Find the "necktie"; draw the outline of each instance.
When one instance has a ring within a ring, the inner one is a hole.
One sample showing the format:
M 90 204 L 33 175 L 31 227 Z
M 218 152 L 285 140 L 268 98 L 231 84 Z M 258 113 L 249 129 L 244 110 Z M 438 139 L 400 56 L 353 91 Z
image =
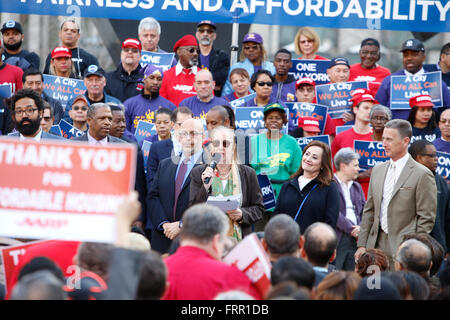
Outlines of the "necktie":
M 388 222 L 387 220 L 388 208 L 396 181 L 395 168 L 395 164 L 392 163 L 389 168 L 386 177 L 384 185 L 383 196 L 383 202 L 381 222 L 381 226 L 382 230 L 386 233 L 388 233 Z
M 187 163 L 184 161 L 182 161 L 178 170 L 178 172 L 175 183 L 174 205 L 173 210 L 173 221 L 176 221 L 176 213 L 177 201 L 183 185 L 184 179 L 187 169 Z

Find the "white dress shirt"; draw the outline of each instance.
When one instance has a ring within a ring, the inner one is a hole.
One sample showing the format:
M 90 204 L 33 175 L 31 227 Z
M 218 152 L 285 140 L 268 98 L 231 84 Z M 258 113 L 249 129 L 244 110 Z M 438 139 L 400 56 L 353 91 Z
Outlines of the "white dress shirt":
M 352 225 L 357 225 L 357 219 L 355 214 L 354 205 L 351 198 L 350 189 L 353 183 L 353 181 L 349 181 L 347 184 L 340 180 L 338 176 L 336 174 L 335 177 L 342 189 L 346 207 L 346 218 L 351 221 Z

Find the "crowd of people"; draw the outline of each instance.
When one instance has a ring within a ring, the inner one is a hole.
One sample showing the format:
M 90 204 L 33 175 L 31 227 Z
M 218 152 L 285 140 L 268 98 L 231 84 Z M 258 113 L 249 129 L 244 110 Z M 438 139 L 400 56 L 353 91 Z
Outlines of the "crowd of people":
M 75 289 L 68 285 L 60 266 L 37 252 L 21 270 L 14 288 L 2 296 L 12 299 L 159 299 L 176 300 L 204 299 L 393 300 L 448 300 L 450 296 L 450 201 L 448 180 L 437 173 L 437 151 L 450 153 L 450 43 L 443 45 L 438 63 L 426 65 L 425 45 L 417 39 L 407 39 L 400 48 L 405 69 L 393 72 L 377 63 L 381 56 L 379 40 L 368 38 L 361 41 L 360 54 L 361 62 L 353 65 L 344 57 L 325 58 L 319 55 L 320 38 L 312 28 L 300 27 L 294 41 L 296 53 L 304 60 L 329 60 L 327 74 L 331 84 L 366 80 L 368 89 L 353 90 L 349 109 L 336 119 L 327 114 L 322 130 L 316 116 L 299 117 L 296 123 L 289 115 L 285 102 L 316 104 L 316 82 L 306 76 L 296 80 L 289 72 L 292 66 L 292 52 L 279 49 L 269 62 L 262 35 L 248 32 L 243 38 L 240 62 L 230 65 L 229 53 L 213 47 L 218 31 L 216 24 L 210 20 L 199 21 L 194 35 L 188 34 L 177 40 L 172 49 L 176 56 L 167 70 L 151 64 L 141 65 L 142 51 L 165 53 L 158 45 L 162 29 L 154 18 L 144 18 L 138 26 L 139 39 L 127 38 L 122 43 L 120 61 L 115 71 L 105 73 L 96 57 L 78 46 L 80 27 L 74 19 L 63 22 L 59 34 L 61 45 L 53 49 L 42 66 L 40 56 L 22 49 L 23 29 L 18 21 L 8 21 L 3 24 L 0 66 L 0 84 L 10 84 L 11 96 L 0 101 L 0 134 L 21 139 L 70 141 L 51 132 L 52 127 L 64 120 L 77 130 L 72 140 L 103 146 L 113 143 L 137 144 L 135 190 L 117 209 L 116 241 L 114 245 L 82 242 L 73 261 L 83 271 Z M 224 256 L 252 233 L 257 234 L 271 264 L 270 289 L 263 294 L 242 271 L 223 262 Z M 423 92 L 409 99 L 410 110 L 391 109 L 391 75 L 419 76 L 437 70 L 441 72 L 441 105 L 436 107 L 431 96 Z M 64 105 L 44 92 L 45 74 L 83 81 L 86 93 L 74 96 Z M 231 103 L 238 99 L 243 107 L 262 107 L 264 131 L 250 135 L 236 129 L 237 117 Z M 387 161 L 365 170 L 359 168 L 360 155 L 354 149 L 355 139 L 382 144 Z M 154 123 L 156 133 L 140 141 L 135 137 L 139 121 Z M 259 181 L 261 177 L 269 179 L 275 205 L 267 209 Z M 208 199 L 237 198 L 237 206 L 226 211 L 207 203 Z M 329 135 L 329 144 L 314 139 L 302 148 L 298 139 L 321 135 Z M 145 140 L 152 143 L 146 160 L 142 148 Z M 348 130 L 336 134 L 337 126 L 350 125 Z M 2 238 L 3 245 L 11 245 L 12 239 Z

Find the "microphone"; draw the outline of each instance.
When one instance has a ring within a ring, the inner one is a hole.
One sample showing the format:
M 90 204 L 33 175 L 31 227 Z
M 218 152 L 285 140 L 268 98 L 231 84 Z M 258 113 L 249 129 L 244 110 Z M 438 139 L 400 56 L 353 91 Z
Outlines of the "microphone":
M 216 168 L 218 161 L 219 163 L 221 159 L 221 155 L 217 153 L 215 153 L 212 158 L 212 160 L 209 165 L 213 170 Z M 207 177 L 204 179 L 204 183 L 206 184 L 209 184 L 210 180 L 211 177 Z

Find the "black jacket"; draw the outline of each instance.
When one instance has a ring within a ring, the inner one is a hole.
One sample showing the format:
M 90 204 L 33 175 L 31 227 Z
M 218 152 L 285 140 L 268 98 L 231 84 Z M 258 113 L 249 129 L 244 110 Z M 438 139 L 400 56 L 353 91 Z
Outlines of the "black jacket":
M 55 125 L 59 124 L 60 120 L 63 118 L 64 114 L 64 110 L 61 104 L 58 100 L 54 99 L 47 95 L 48 94 L 43 93 L 42 95 L 44 100 L 50 104 L 52 106 L 54 115 L 54 123 Z
M 316 222 L 323 222 L 329 224 L 334 230 L 338 221 L 340 201 L 338 188 L 336 182 L 332 181 L 329 186 L 317 186 L 310 194 L 305 202 L 296 222 L 299 224 L 301 233 L 304 233 L 308 226 Z M 319 182 L 315 179 L 306 185 L 301 192 L 299 187 L 298 176 L 284 183 L 279 194 L 274 212 L 274 215 L 284 213 L 289 215 L 294 218 L 303 200 L 311 189 Z
M 4 62 L 10 64 L 14 65 L 21 68 L 25 71 L 25 70 L 33 68 L 33 69 L 40 70 L 40 57 L 34 52 L 30 52 L 26 50 L 22 50 L 17 54 L 9 54 L 5 49 L 4 51 Z
M 436 215 L 435 224 L 430 234 L 433 238 L 437 240 L 443 247 L 446 253 L 450 253 L 450 198 L 449 189 L 447 183 L 443 177 L 437 174 L 436 173 L 435 178 L 437 189 L 437 211 Z
M 209 69 L 213 76 L 213 78 L 216 83 L 216 85 L 220 87 L 220 90 L 215 90 L 215 96 L 220 97 L 221 95 L 222 89 L 227 79 L 228 74 L 230 66 L 230 58 L 228 54 L 224 51 L 220 49 L 215 50 L 213 46 L 210 54 L 209 63 Z
M 12 123 L 11 112 L 4 101 L 4 99 L 0 99 L 0 135 L 5 135 L 12 131 Z
M 130 75 L 123 69 L 121 62 L 115 71 L 106 74 L 106 83 L 105 92 L 123 102 L 128 99 L 141 93 L 141 90 L 138 90 L 138 85 L 142 83 L 143 76 L 140 72 L 141 68 L 140 64 Z

